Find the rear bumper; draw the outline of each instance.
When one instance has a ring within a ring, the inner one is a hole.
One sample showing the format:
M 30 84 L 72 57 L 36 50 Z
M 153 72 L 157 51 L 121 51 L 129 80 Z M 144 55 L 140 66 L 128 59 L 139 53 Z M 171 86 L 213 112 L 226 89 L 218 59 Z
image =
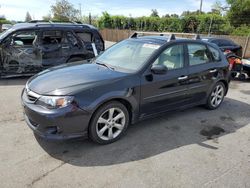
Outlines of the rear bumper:
M 24 113 L 24 117 L 27 124 L 33 131 L 34 133 L 43 138 L 53 140 L 62 140 L 81 137 L 87 137 L 89 120 L 90 120 L 91 114 L 73 105 L 68 106 L 64 108 L 52 110 L 47 109 L 41 106 L 34 104 L 26 103 L 22 98 L 22 102 Z

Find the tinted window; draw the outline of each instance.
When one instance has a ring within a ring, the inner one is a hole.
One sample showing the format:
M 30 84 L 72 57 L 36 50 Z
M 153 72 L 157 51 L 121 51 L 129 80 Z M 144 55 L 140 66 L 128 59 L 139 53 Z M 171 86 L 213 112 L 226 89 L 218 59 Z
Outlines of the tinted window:
M 235 45 L 232 41 L 223 39 L 222 41 L 221 39 L 221 45 L 224 46 L 230 46 Z
M 165 65 L 169 70 L 174 69 L 183 68 L 184 66 L 184 60 L 183 56 L 184 54 L 183 45 L 176 45 L 168 48 L 163 52 L 160 55 L 156 60 L 154 63 L 155 64 L 161 65 Z
M 210 61 L 209 58 L 209 53 L 205 45 L 197 44 L 188 44 L 188 51 L 189 59 L 189 63 L 192 67 L 192 65 L 197 65 L 206 63 Z
M 220 52 L 216 49 L 210 46 L 208 46 L 208 48 L 211 54 L 213 59 L 216 61 L 220 61 L 221 60 L 220 57 Z
M 218 39 L 216 40 L 212 40 L 211 42 L 219 46 L 230 46 L 235 45 L 232 41 L 224 39 Z
M 62 32 L 60 31 L 44 31 L 42 35 L 42 44 L 49 45 L 53 44 L 57 44 L 61 43 L 62 39 Z
M 69 43 L 70 43 L 74 46 L 78 43 L 77 39 L 75 37 L 71 32 L 67 32 L 66 35 L 66 37 Z
M 92 42 L 92 34 L 90 33 L 82 33 L 78 32 L 77 34 L 81 39 L 82 41 L 87 42 Z

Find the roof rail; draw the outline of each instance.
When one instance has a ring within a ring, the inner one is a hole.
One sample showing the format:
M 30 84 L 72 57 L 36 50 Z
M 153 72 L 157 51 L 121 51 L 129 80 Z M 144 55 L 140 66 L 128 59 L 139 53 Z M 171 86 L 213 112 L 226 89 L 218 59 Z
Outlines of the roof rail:
M 135 32 L 128 38 L 136 38 L 140 35 L 139 34 L 143 35 L 144 34 L 154 35 L 165 36 L 165 34 L 163 33 L 157 34 L 159 33 L 155 33 L 151 32 L 153 33 L 147 32 Z M 168 41 L 168 42 L 176 39 L 175 35 L 174 34 L 170 34 Z
M 46 20 L 32 20 L 27 23 L 34 23 L 45 22 L 49 22 Z
M 176 40 L 176 38 L 174 34 L 171 34 L 168 40 L 168 42 L 173 41 L 171 40 Z
M 196 34 L 194 38 L 194 40 L 201 40 L 201 38 L 199 34 Z

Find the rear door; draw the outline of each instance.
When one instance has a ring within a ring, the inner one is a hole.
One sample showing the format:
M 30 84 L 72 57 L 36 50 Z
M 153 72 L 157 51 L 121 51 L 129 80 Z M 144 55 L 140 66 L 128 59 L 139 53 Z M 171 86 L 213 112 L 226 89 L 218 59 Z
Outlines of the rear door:
M 64 37 L 63 32 L 62 30 L 52 29 L 46 29 L 41 32 L 41 36 L 40 41 L 39 48 L 42 54 L 42 64 L 45 68 L 61 64 L 63 62 L 65 62 L 65 59 L 63 55 L 62 49 L 63 37 Z
M 207 92 L 214 82 L 215 81 L 219 71 L 220 67 L 220 54 L 218 50 L 214 48 L 210 47 L 208 48 L 205 44 L 197 43 L 188 43 L 187 46 L 187 50 L 189 63 L 188 72 L 188 96 L 191 103 L 195 103 L 200 101 L 206 98 Z M 214 57 L 211 51 L 213 49 Z
M 143 74 L 141 82 L 141 106 L 140 110 L 142 116 L 146 116 L 152 114 L 172 110 L 181 106 L 185 105 L 187 100 L 187 75 L 188 73 L 184 56 L 185 49 L 183 44 L 176 44 L 166 48 L 152 64 L 153 66 L 154 64 L 161 65 L 165 65 L 168 69 L 167 74 L 155 74 L 151 72 L 150 68 Z

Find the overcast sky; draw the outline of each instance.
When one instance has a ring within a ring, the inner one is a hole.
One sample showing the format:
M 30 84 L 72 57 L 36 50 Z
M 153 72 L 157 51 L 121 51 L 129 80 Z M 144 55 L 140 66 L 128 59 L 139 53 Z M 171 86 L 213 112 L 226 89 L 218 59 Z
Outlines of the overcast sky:
M 194 11 L 199 9 L 200 4 L 200 0 L 137 0 L 111 0 L 107 1 L 103 0 L 69 0 L 69 2 L 73 4 L 75 8 L 79 8 L 81 3 L 83 15 L 88 15 L 89 11 L 94 15 L 101 15 L 103 11 L 107 11 L 111 14 L 116 14 L 128 16 L 146 16 L 150 15 L 152 9 L 157 9 L 160 15 L 171 14 L 175 13 L 180 14 L 184 11 Z M 5 15 L 6 18 L 10 20 L 16 20 L 23 21 L 25 17 L 27 11 L 29 11 L 33 19 L 41 19 L 43 15 L 47 15 L 50 11 L 50 6 L 55 3 L 55 0 L 0 0 L 0 4 L 1 6 L 0 11 L 0 15 Z M 203 11 L 210 11 L 212 4 L 217 0 L 203 0 Z M 225 3 L 225 0 L 221 0 L 222 3 Z

